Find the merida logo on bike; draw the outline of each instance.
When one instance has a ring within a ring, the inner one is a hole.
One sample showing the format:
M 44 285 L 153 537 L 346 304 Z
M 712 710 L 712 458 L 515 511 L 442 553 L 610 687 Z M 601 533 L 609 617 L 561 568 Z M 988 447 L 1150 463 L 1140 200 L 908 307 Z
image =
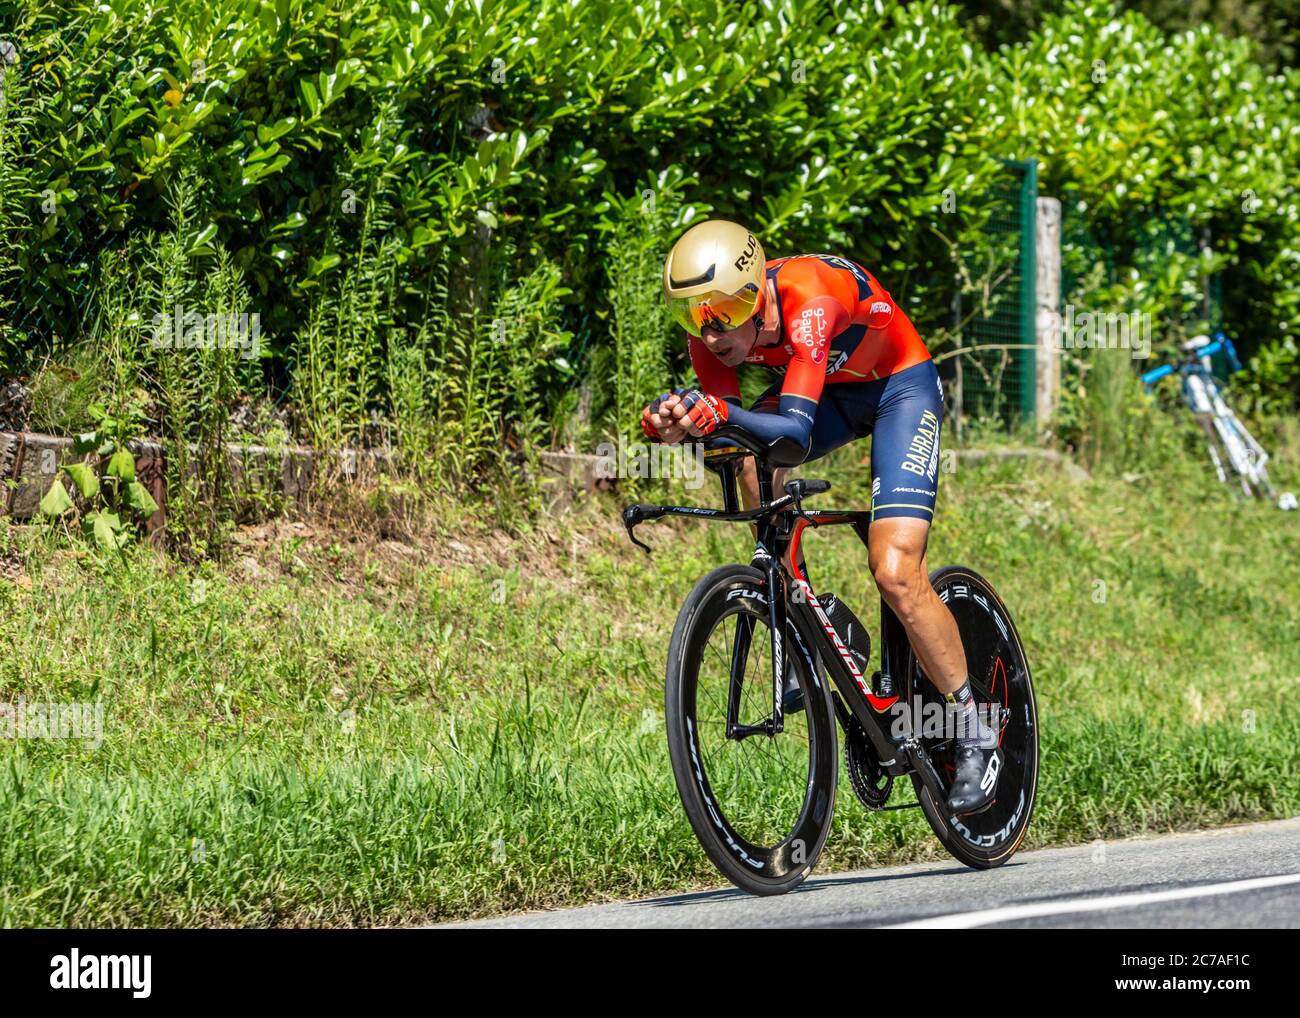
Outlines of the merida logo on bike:
M 151 993 L 151 955 L 83 955 L 74 947 L 68 955 L 55 955 L 51 960 L 50 986 L 54 989 L 130 989 L 134 998 L 148 998 Z
M 937 442 L 939 422 L 935 413 L 927 409 L 923 411 L 921 419 L 913 436 L 905 460 L 900 464 L 901 468 L 917 475 L 928 476 L 932 479 L 937 462 Z
M 840 656 L 854 680 L 865 695 L 869 695 L 871 691 L 854 659 L 841 639 L 823 608 L 812 593 L 811 588 L 805 581 L 795 581 L 806 602 L 812 605 L 815 614 L 832 644 Z

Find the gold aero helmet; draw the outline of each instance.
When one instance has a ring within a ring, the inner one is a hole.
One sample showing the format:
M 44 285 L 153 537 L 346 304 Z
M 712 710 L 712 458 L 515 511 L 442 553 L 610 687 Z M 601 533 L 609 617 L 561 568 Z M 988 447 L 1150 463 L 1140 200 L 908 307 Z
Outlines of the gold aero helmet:
M 754 316 L 760 302 L 765 276 L 765 255 L 757 239 L 743 226 L 726 220 L 708 220 L 694 226 L 679 238 L 665 259 L 663 275 L 664 294 L 675 320 L 691 335 L 699 337 L 705 324 L 724 332 L 735 329 Z

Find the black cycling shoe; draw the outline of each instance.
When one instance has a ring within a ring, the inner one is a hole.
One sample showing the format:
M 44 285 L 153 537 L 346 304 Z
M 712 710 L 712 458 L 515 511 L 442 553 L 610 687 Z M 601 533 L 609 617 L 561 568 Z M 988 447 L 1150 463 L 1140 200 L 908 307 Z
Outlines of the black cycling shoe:
M 1003 762 L 1002 753 L 996 745 L 986 748 L 980 742 L 959 742 L 956 752 L 956 772 L 946 805 L 953 815 L 978 813 L 986 809 L 993 803 Z

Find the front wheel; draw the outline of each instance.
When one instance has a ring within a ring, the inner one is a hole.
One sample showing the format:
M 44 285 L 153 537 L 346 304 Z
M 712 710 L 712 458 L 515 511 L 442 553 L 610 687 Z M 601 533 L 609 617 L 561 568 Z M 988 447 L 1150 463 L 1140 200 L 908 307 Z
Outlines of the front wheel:
M 960 634 L 977 703 L 1005 712 L 1000 745 L 1004 757 L 994 802 L 987 810 L 974 815 L 952 816 L 944 803 L 936 803 L 918 775 L 912 775 L 916 794 L 930 826 L 953 856 L 974 869 L 1000 866 L 1016 852 L 1027 830 L 1035 800 L 1039 761 L 1039 735 L 1036 705 L 1030 671 L 1016 627 L 1000 598 L 981 576 L 964 567 L 946 567 L 931 573 L 931 586 L 953 614 Z M 908 661 L 908 704 L 937 704 L 941 712 L 944 701 L 909 650 Z M 950 785 L 954 772 L 954 742 L 943 732 L 921 739 L 942 779 Z
M 672 768 L 685 812 L 706 855 L 733 884 L 759 896 L 785 893 L 802 882 L 814 866 L 831 828 L 837 777 L 836 733 L 828 687 L 817 673 L 808 636 L 791 620 L 781 644 L 786 667 L 803 693 L 804 710 L 785 715 L 783 732 L 751 734 L 741 739 L 728 736 L 728 714 L 739 725 L 758 725 L 772 716 L 773 692 L 770 627 L 765 576 L 751 566 L 731 565 L 714 570 L 698 582 L 681 609 L 673 632 L 666 677 L 666 723 Z

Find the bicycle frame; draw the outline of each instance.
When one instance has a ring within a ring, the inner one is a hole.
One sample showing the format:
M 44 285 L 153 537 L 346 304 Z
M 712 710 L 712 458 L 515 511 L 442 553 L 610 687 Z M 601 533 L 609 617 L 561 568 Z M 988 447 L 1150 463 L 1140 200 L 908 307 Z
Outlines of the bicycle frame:
M 748 653 L 748 627 L 739 627 L 732 655 L 726 737 L 740 740 L 756 734 L 775 735 L 783 730 L 784 649 L 782 643 L 789 611 L 797 616 L 804 632 L 812 633 L 816 649 L 839 695 L 831 695 L 841 725 L 847 729 L 851 718 L 859 722 L 886 773 L 896 776 L 917 772 L 937 803 L 945 801 L 947 794 L 932 760 L 911 728 L 910 714 L 904 711 L 905 733 L 897 741 L 889 730 L 899 695 L 879 697 L 850 654 L 798 565 L 802 536 L 808 527 L 851 526 L 865 547 L 872 513 L 858 510 L 803 511 L 801 503 L 807 481 L 789 482 L 786 495 L 774 499 L 773 471 L 762 463 L 761 452 L 739 435 L 725 436 L 741 448 L 705 449 L 706 464 L 721 476 L 724 505 L 722 510 L 668 505 L 636 504 L 624 508 L 623 519 L 631 540 L 649 553 L 650 548 L 635 538 L 634 529 L 639 523 L 671 515 L 756 524 L 757 541 L 751 564 L 764 575 L 771 637 L 773 716 L 758 725 L 740 725 L 737 720 L 739 691 Z M 901 621 L 881 599 L 880 676 L 891 683 L 906 660 L 909 646 Z M 759 506 L 754 510 L 739 511 L 736 489 L 737 460 L 752 452 L 758 459 Z M 791 572 L 789 585 L 781 562 L 788 559 Z
M 1181 394 L 1182 400 L 1205 433 L 1207 447 L 1217 476 L 1222 483 L 1229 483 L 1228 473 L 1218 451 L 1221 445 L 1246 497 L 1253 496 L 1252 485 L 1265 497 L 1275 499 L 1276 495 L 1269 480 L 1266 467 L 1269 455 L 1244 426 L 1226 402 L 1209 366 L 1211 356 L 1221 351 L 1226 355 L 1231 372 L 1243 369 L 1232 341 L 1219 332 L 1214 341 L 1190 344 L 1186 348 L 1191 356 L 1181 365 L 1162 365 L 1143 374 L 1142 381 L 1148 392 L 1160 378 L 1178 372 L 1182 377 Z

